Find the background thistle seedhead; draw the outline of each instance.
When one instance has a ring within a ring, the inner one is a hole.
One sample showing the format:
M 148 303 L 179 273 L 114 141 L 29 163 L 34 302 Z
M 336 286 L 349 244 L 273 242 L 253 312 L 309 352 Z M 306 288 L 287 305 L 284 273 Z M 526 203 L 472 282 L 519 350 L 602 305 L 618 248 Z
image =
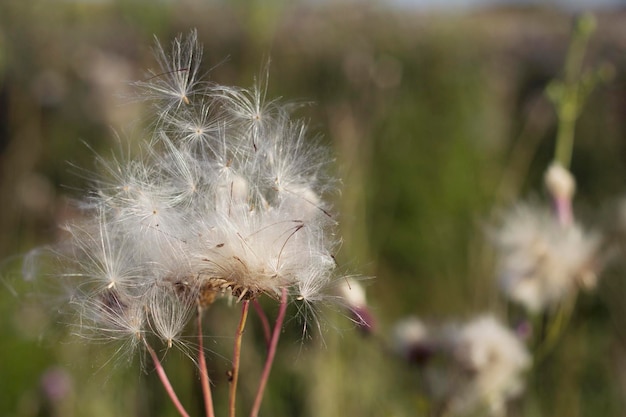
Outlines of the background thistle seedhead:
M 82 198 L 86 177 L 73 175 L 64 160 L 95 173 L 93 152 L 77 141 L 84 140 L 108 161 L 111 147 L 111 125 L 118 131 L 139 119 L 144 102 L 122 105 L 113 91 L 127 80 L 148 79 L 139 70 L 154 65 L 144 63 L 155 32 L 167 51 L 176 32 L 199 26 L 205 64 L 222 63 L 208 72 L 210 81 L 249 86 L 268 52 L 273 60 L 267 97 L 301 97 L 316 104 L 301 111 L 334 147 L 344 185 L 340 202 L 342 244 L 337 263 L 380 277 L 367 285 L 368 299 L 382 329 L 409 312 L 431 317 L 466 315 L 490 306 L 514 319 L 520 311 L 502 303 L 478 226 L 502 195 L 493 193 L 502 179 L 508 197 L 540 192 L 544 171 L 554 157 L 554 114 L 543 93 L 547 80 L 559 76 L 569 40 L 571 16 L 554 10 L 481 10 L 465 16 L 420 17 L 412 12 L 335 6 L 237 8 L 230 5 L 84 5 L 60 4 L 53 9 L 8 1 L 0 4 L 0 75 L 3 129 L 0 141 L 2 210 L 1 252 L 9 255 L 55 239 L 55 224 L 72 220 L 77 213 L 66 204 L 67 196 Z M 386 359 L 370 344 L 366 344 L 341 317 L 334 325 L 344 331 L 326 333 L 324 350 L 315 343 L 302 344 L 298 327 L 287 324 L 267 408 L 272 414 L 351 415 L 414 415 L 424 402 L 415 389 L 415 370 Z M 583 294 L 565 337 L 549 355 L 549 365 L 530 375 L 526 399 L 514 406 L 521 413 L 536 409 L 548 415 L 621 415 L 624 411 L 619 386 L 623 318 L 623 281 L 611 270 L 592 295 Z M 94 355 L 103 347 L 69 343 L 38 342 L 55 309 L 24 302 L 9 291 L 1 294 L 3 342 L 0 374 L 12 377 L 0 398 L 0 409 L 30 415 L 38 379 L 49 363 L 72 364 L 76 395 L 90 400 L 66 402 L 76 415 L 123 415 L 143 410 L 150 415 L 171 415 L 170 409 L 146 389 L 136 394 L 137 371 L 106 376 L 93 370 Z M 589 46 L 585 66 L 607 58 L 615 63 L 617 82 L 595 88 L 576 124 L 576 148 L 571 158 L 577 181 L 577 221 L 591 228 L 598 219 L 614 226 L 612 219 L 599 218 L 590 210 L 622 192 L 624 173 L 620 111 L 620 14 L 599 15 L 598 30 Z M 265 350 L 264 338 L 253 324 L 245 333 L 252 341 L 243 352 L 243 362 L 259 363 Z M 176 381 L 184 385 L 195 376 L 178 363 L 175 350 L 165 356 Z M 228 320 L 233 310 L 218 301 L 211 307 L 218 323 Z M 121 134 L 124 148 L 136 149 L 146 136 Z M 216 354 L 215 374 L 224 375 L 230 363 Z M 48 268 L 40 266 L 27 275 L 45 278 Z M 33 281 L 16 283 L 4 275 L 16 292 Z M 193 187 L 185 186 L 179 198 L 193 193 Z M 269 314 L 275 303 L 263 296 Z M 207 321 L 212 333 L 221 325 Z M 207 348 L 217 350 L 213 340 L 207 340 Z M 230 349 L 218 353 L 230 358 Z

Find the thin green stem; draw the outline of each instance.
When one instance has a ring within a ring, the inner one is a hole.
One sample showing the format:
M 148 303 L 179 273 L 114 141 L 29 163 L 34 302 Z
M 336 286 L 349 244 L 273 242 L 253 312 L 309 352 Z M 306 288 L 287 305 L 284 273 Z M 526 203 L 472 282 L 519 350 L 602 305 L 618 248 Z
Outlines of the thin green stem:
M 534 355 L 534 359 L 537 364 L 544 360 L 557 344 L 572 318 L 577 297 L 575 292 L 566 297 L 554 315 L 549 318 L 544 331 L 544 335 L 539 345 L 536 349 Z
M 564 71 L 564 76 L 556 102 L 558 118 L 558 127 L 555 154 L 555 160 L 561 164 L 566 169 L 570 167 L 574 140 L 575 123 L 579 115 L 583 99 L 581 92 L 581 75 L 584 56 L 593 27 L 593 16 L 585 15 L 577 22 L 573 40 L 568 50 Z
M 229 417 L 235 417 L 236 401 L 236 393 L 237 387 L 241 353 L 242 338 L 247 318 L 249 307 L 249 300 L 244 300 L 242 303 L 242 308 L 240 321 L 236 333 L 235 338 L 233 358 L 232 378 L 229 393 Z
M 257 417 L 259 412 L 263 397 L 275 356 L 278 342 L 286 313 L 287 301 L 287 290 L 283 287 L 279 310 L 273 331 L 267 358 L 265 364 L 260 381 L 253 407 L 250 414 L 251 417 Z
M 177 410 L 182 417 L 189 417 L 189 415 L 182 405 L 178 398 L 156 353 L 144 338 L 143 340 L 145 345 L 152 358 L 158 375 L 168 395 L 175 406 Z

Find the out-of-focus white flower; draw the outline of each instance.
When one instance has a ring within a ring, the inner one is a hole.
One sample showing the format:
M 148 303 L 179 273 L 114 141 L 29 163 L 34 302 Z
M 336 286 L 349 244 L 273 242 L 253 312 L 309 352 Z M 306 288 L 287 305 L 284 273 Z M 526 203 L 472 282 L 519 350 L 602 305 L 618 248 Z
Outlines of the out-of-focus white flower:
M 145 140 L 140 158 L 98 159 L 107 177 L 95 180 L 95 191 L 81 203 L 85 215 L 65 227 L 69 234 L 62 277 L 77 280 L 71 304 L 78 307 L 82 329 L 96 339 L 125 339 L 132 348 L 147 334 L 154 334 L 170 347 L 181 342 L 180 335 L 196 308 L 206 307 L 221 295 L 250 299 L 266 294 L 277 299 L 285 289 L 293 298 L 309 305 L 325 297 L 324 293 L 333 277 L 335 262 L 332 254 L 339 240 L 335 233 L 336 223 L 325 197 L 334 186 L 333 180 L 324 174 L 329 159 L 325 150 L 309 136 L 303 121 L 291 119 L 287 107 L 276 101 L 265 102 L 265 85 L 258 85 L 250 90 L 206 84 L 199 77 L 201 50 L 193 31 L 187 38 L 177 37 L 170 56 L 157 43 L 157 58 L 162 68 L 138 84 L 156 111 L 154 130 Z
M 417 317 L 408 317 L 396 323 L 393 329 L 392 338 L 392 346 L 395 353 L 411 363 L 424 364 L 436 350 L 436 343 L 431 330 Z
M 442 411 L 442 415 L 503 415 L 507 401 L 520 394 L 524 387 L 523 374 L 531 365 L 531 358 L 526 348 L 520 339 L 491 315 L 484 315 L 476 318 L 463 325 L 452 323 L 445 323 L 441 325 L 427 325 L 418 318 L 409 317 L 397 323 L 392 336 L 393 349 L 402 358 L 410 363 L 419 365 L 418 371 L 422 381 L 424 391 L 433 403 L 433 407 Z
M 555 306 L 568 294 L 580 287 L 593 287 L 596 283 L 594 258 L 601 242 L 597 235 L 587 233 L 576 223 L 562 224 L 550 210 L 530 204 L 519 204 L 506 214 L 501 225 L 492 235 L 493 242 L 497 251 L 497 275 L 502 290 L 510 299 L 523 305 L 532 312 L 538 312 Z
M 513 332 L 504 326 L 492 316 L 486 315 L 477 318 L 450 333 L 448 341 L 451 354 L 459 370 L 459 374 L 454 388 L 448 400 L 449 408 L 456 414 L 467 414 L 469 410 L 486 409 L 490 415 L 503 415 L 505 411 L 506 401 L 520 394 L 524 387 L 523 372 L 531 366 L 531 358 L 526 348 Z

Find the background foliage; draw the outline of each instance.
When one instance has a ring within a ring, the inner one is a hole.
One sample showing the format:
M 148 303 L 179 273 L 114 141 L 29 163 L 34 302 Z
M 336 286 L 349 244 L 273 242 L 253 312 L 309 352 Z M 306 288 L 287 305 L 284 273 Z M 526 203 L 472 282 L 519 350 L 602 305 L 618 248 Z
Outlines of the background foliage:
M 94 152 L 106 155 L 118 145 L 116 134 L 130 146 L 140 140 L 148 111 L 135 102 L 125 82 L 142 79 L 144 68 L 155 67 L 150 51 L 154 35 L 166 45 L 177 34 L 196 27 L 205 49 L 204 63 L 212 81 L 249 87 L 270 60 L 269 98 L 279 97 L 305 104 L 297 111 L 335 149 L 337 172 L 343 179 L 341 199 L 337 201 L 344 243 L 337 257 L 342 270 L 377 277 L 365 281 L 380 330 L 380 340 L 363 338 L 340 311 L 324 310 L 322 335 L 301 341 L 301 323 L 287 322 L 262 414 L 280 416 L 404 416 L 425 414 L 424 399 L 417 386 L 417 372 L 389 355 L 388 331 L 396 320 L 411 314 L 435 321 L 493 311 L 514 323 L 520 312 L 502 301 L 493 279 L 492 256 L 483 235 L 494 210 L 526 195 L 542 196 L 541 177 L 553 154 L 556 118 L 543 90 L 551 79 L 559 77 L 570 36 L 572 16 L 555 10 L 499 8 L 464 14 L 428 14 L 388 8 L 381 3 L 299 4 L 252 2 L 60 2 L 6 0 L 0 6 L 0 256 L 3 260 L 0 300 L 0 416 L 172 416 L 176 414 L 163 395 L 148 360 L 145 374 L 137 364 L 116 360 L 107 363 L 113 349 L 77 340 L 54 313 L 55 296 L 42 280 L 22 280 L 20 254 L 58 239 L 57 224 L 74 215 L 67 201 L 80 196 L 90 185 L 84 173 L 94 169 Z M 510 415 L 533 416 L 624 415 L 626 387 L 626 286 L 623 273 L 616 267 L 605 274 L 596 293 L 583 296 L 569 326 L 556 347 L 529 375 L 526 395 L 511 407 Z M 598 29 L 588 49 L 588 64 L 611 63 L 616 77 L 593 91 L 578 123 L 572 170 L 578 181 L 577 213 L 591 225 L 606 226 L 604 214 L 617 209 L 626 187 L 626 144 L 624 116 L 625 13 L 598 13 Z M 211 318 L 210 371 L 218 389 L 214 396 L 223 400 L 236 317 L 229 308 L 216 308 Z M 240 404 L 250 403 L 262 364 L 263 342 L 258 325 L 247 330 L 242 361 Z M 195 415 L 201 411 L 194 370 L 174 351 L 164 361 L 185 403 L 196 404 Z M 42 388 L 49 376 L 67 378 L 70 388 L 60 401 L 51 401 Z M 625 226 L 612 223 L 610 231 Z

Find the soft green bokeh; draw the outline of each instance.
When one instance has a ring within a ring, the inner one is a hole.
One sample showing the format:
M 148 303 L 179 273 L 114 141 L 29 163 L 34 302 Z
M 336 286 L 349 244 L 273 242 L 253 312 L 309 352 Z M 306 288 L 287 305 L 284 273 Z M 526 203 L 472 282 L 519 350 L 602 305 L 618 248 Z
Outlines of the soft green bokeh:
M 287 321 L 261 416 L 427 416 L 424 395 L 419 391 L 417 371 L 392 357 L 383 345 L 394 322 L 410 314 L 433 320 L 460 319 L 491 310 L 513 323 L 520 314 L 501 299 L 493 279 L 492 256 L 483 235 L 496 208 L 528 194 L 542 197 L 542 172 L 553 157 L 556 117 L 544 91 L 550 80 L 560 75 L 570 35 L 571 18 L 552 10 L 487 10 L 468 15 L 432 15 L 388 10 L 380 3 L 310 4 L 228 2 L 65 2 L 5 0 L 0 6 L 0 258 L 4 259 L 0 291 L 0 417 L 61 416 L 175 416 L 175 411 L 167 400 L 147 358 L 111 358 L 115 349 L 77 339 L 54 312 L 55 296 L 49 289 L 44 271 L 33 283 L 22 280 L 20 255 L 35 247 L 53 242 L 60 236 L 56 225 L 75 215 L 66 200 L 81 197 L 89 185 L 87 172 L 95 170 L 95 152 L 105 156 L 120 143 L 140 141 L 148 112 L 134 101 L 124 83 L 142 78 L 144 68 L 154 67 L 150 49 L 155 35 L 165 45 L 178 33 L 196 28 L 205 48 L 204 64 L 212 81 L 249 87 L 270 61 L 268 96 L 306 104 L 297 110 L 334 150 L 337 172 L 343 179 L 341 197 L 336 203 L 344 242 L 337 256 L 341 271 L 375 277 L 364 280 L 383 340 L 365 339 L 337 307 L 321 308 L 323 335 L 301 340 L 302 322 Z M 611 269 L 596 292 L 582 297 L 560 342 L 529 376 L 527 394 L 511 408 L 511 416 L 617 416 L 625 413 L 626 356 L 623 272 Z M 577 199 L 582 219 L 598 226 L 605 219 L 595 211 L 620 199 L 626 178 L 623 75 L 625 46 L 618 32 L 625 22 L 620 16 L 598 15 L 598 30 L 589 47 L 588 62 L 610 61 L 615 67 L 616 79 L 591 93 L 577 126 L 572 165 L 579 187 Z M 207 320 L 210 369 L 219 417 L 224 414 L 236 309 L 217 306 Z M 249 409 L 264 356 L 261 330 L 252 314 L 244 342 L 239 400 L 241 416 Z M 189 361 L 180 353 L 168 352 L 164 363 L 192 416 L 201 414 L 199 386 Z M 70 393 L 57 405 L 47 403 L 41 391 L 41 376 L 51 369 L 63 369 L 72 382 Z M 267 311 L 275 315 L 275 305 L 267 299 Z

